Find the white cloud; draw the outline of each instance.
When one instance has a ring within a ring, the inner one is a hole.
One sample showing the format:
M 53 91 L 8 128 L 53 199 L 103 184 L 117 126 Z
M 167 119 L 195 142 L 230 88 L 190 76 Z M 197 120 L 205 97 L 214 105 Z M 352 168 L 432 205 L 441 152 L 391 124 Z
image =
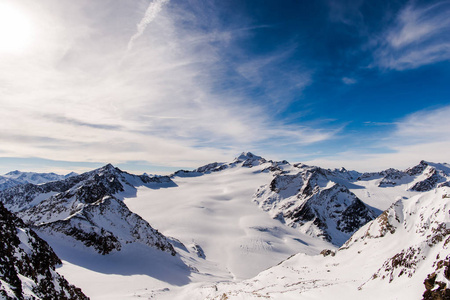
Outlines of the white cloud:
M 384 149 L 383 153 L 375 153 L 362 149 L 334 154 L 333 157 L 326 157 L 308 161 L 310 163 L 328 167 L 342 167 L 351 168 L 361 171 L 378 171 L 392 167 L 403 169 L 416 165 L 422 160 L 426 160 L 434 162 L 443 162 L 450 163 L 450 127 L 450 106 L 445 106 L 431 110 L 423 110 L 409 115 L 395 123 L 394 131 L 381 140 L 375 145 L 370 145 L 379 149 Z
M 450 20 L 448 16 L 450 13 L 450 1 L 440 1 L 422 6 L 417 5 L 413 2 L 405 6 L 398 14 L 394 22 L 376 42 L 378 47 L 375 52 L 375 57 L 376 63 L 379 67 L 387 69 L 403 70 L 416 68 L 421 66 L 438 62 L 450 59 L 450 37 L 448 33 L 450 29 Z
M 150 16 L 158 15 L 158 19 L 144 18 L 141 27 L 135 32 L 136 22 L 142 18 L 142 12 L 127 2 L 60 1 L 44 0 L 37 5 L 32 1 L 23 0 L 29 5 L 38 36 L 32 50 L 19 57 L 1 56 L 2 70 L 0 74 L 2 98 L 0 116 L 3 131 L 0 155 L 4 157 L 36 157 L 55 160 L 109 162 L 115 163 L 140 160 L 161 165 L 196 166 L 200 163 L 223 159 L 227 160 L 243 150 L 278 147 L 271 139 L 280 144 L 308 144 L 332 138 L 336 130 L 317 129 L 312 127 L 287 125 L 282 121 L 275 119 L 267 103 L 261 104 L 248 97 L 245 85 L 241 85 L 237 90 L 220 88 L 218 84 L 227 79 L 225 74 L 231 66 L 221 56 L 221 47 L 233 47 L 233 32 L 216 28 L 206 32 L 197 27 L 195 16 L 177 8 L 158 10 L 154 7 Z M 301 87 L 309 79 L 300 72 L 295 75 Z M 145 27 L 149 19 L 153 20 L 150 26 Z M 137 38 L 139 42 L 130 47 Z M 152 2 L 162 5 L 163 1 Z

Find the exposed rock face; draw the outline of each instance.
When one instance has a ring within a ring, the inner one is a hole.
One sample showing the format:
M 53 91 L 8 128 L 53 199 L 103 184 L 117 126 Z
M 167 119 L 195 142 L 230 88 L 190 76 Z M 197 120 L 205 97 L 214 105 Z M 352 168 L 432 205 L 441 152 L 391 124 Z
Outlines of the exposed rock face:
M 428 163 L 423 160 L 419 163 L 419 164 L 413 167 L 406 169 L 405 172 L 406 173 L 411 176 L 415 176 L 420 174 L 427 168 L 428 164 Z
M 79 288 L 69 284 L 66 280 L 55 271 L 55 267 L 62 262 L 60 260 L 46 242 L 39 238 L 34 231 L 30 229 L 18 218 L 11 213 L 0 203 L 0 239 L 2 242 L 0 248 L 0 298 L 6 299 L 88 299 Z
M 438 174 L 437 170 L 434 168 L 429 168 L 425 174 L 426 178 L 424 180 L 416 182 L 410 189 L 414 191 L 422 192 L 427 191 L 428 191 L 434 188 L 439 181 L 440 180 L 440 176 Z
M 270 184 L 262 186 L 255 194 L 253 199 L 264 210 L 269 212 L 273 217 L 278 219 L 290 226 L 298 228 L 302 231 L 311 235 L 321 237 L 338 245 L 342 245 L 353 233 L 363 225 L 376 217 L 374 212 L 344 186 L 334 181 L 336 178 L 351 177 L 345 170 L 332 171 L 304 165 L 296 165 L 299 170 L 293 174 L 285 174 L 281 172 L 275 175 Z
M 450 288 L 448 288 L 446 283 L 441 281 L 437 281 L 437 275 L 434 271 L 433 273 L 429 274 L 428 275 L 424 282 L 425 287 L 425 291 L 423 295 L 423 300 L 446 300 L 450 299 Z M 448 267 L 448 260 L 445 263 L 445 277 L 448 281 L 450 279 L 448 275 L 449 270 Z
M 82 242 L 88 247 L 92 247 L 101 254 L 107 254 L 114 250 L 119 251 L 125 243 L 140 242 L 175 255 L 175 250 L 165 237 L 139 216 L 131 212 L 119 198 L 124 194 L 131 195 L 136 193 L 136 186 L 145 185 L 154 188 L 176 186 L 168 177 L 150 177 L 146 175 L 137 176 L 126 173 L 110 165 L 106 165 L 105 167 L 60 181 L 52 182 L 37 186 L 29 184 L 24 186 L 18 186 L 0 193 L 0 200 L 8 207 L 16 212 L 27 223 L 33 226 L 38 230 L 54 233 L 58 232 Z

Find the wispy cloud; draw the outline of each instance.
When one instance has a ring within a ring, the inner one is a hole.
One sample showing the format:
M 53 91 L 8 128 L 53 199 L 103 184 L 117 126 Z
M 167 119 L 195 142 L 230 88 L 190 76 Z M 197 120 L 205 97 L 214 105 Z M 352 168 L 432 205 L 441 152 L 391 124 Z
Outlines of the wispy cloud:
M 169 0 L 153 0 L 149 5 L 146 11 L 144 16 L 141 20 L 137 25 L 137 30 L 135 34 L 131 37 L 128 43 L 127 48 L 129 51 L 133 46 L 134 42 L 143 34 L 147 26 L 154 20 L 165 4 L 169 2 Z
M 262 154 L 283 145 L 306 145 L 333 138 L 337 132 L 335 128 L 325 129 L 312 126 L 292 125 L 274 117 L 273 101 L 259 102 L 269 90 L 265 90 L 266 77 L 258 83 L 258 73 L 249 61 L 246 70 L 251 80 L 230 86 L 223 85 L 231 79 L 236 80 L 239 66 L 224 59 L 223 53 L 231 49 L 240 50 L 236 34 L 241 40 L 252 27 L 242 23 L 243 31 L 222 29 L 219 25 L 205 32 L 196 16 L 178 7 L 160 9 L 168 2 L 155 0 L 148 7 L 144 16 L 128 3 L 119 1 L 112 4 L 88 1 L 72 2 L 69 7 L 54 1 L 42 1 L 34 13 L 37 20 L 47 20 L 36 25 L 40 36 L 32 51 L 16 60 L 1 57 L 3 70 L 0 74 L 0 80 L 3 84 L 0 117 L 4 131 L 10 134 L 0 146 L 0 154 L 4 157 L 36 157 L 46 159 L 85 162 L 107 162 L 146 161 L 157 165 L 194 167 L 203 162 L 228 159 L 244 149 L 257 149 Z M 267 63 L 262 67 L 277 71 L 276 66 L 287 59 L 289 53 L 274 50 L 263 58 Z M 290 69 L 287 75 L 280 71 L 280 78 L 294 78 L 300 90 L 310 80 L 306 72 Z M 255 84 L 261 86 L 263 93 L 256 101 L 252 94 Z M 133 49 L 124 57 L 123 52 L 127 49 Z M 133 28 L 141 18 L 136 33 Z M 116 20 L 125 20 L 119 25 Z M 119 16 L 112 20 L 111 15 Z
M 411 2 L 398 12 L 394 22 L 377 41 L 377 48 L 375 52 L 375 59 L 378 66 L 385 69 L 403 70 L 416 68 L 421 66 L 438 62 L 450 59 L 450 18 L 448 17 L 450 13 L 450 1 L 438 1 L 440 2 L 429 3 L 425 5 L 419 5 L 414 2 Z

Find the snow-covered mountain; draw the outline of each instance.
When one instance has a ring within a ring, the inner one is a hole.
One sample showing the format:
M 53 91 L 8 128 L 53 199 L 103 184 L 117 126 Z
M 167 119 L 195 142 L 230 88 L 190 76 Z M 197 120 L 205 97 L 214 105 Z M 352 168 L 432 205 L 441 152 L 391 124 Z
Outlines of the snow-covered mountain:
M 243 152 L 230 163 L 216 162 L 205 165 L 191 171 L 184 170 L 180 170 L 171 175 L 171 177 L 185 177 L 200 176 L 206 174 L 208 174 L 225 170 L 229 168 L 238 166 L 250 168 L 254 166 L 258 166 L 264 164 L 268 162 L 267 160 L 250 152 Z M 269 163 L 277 164 L 271 161 Z
M 359 228 L 377 216 L 377 212 L 367 206 L 342 183 L 346 179 L 349 183 L 354 177 L 343 171 L 332 171 L 316 167 L 310 167 L 303 164 L 297 164 L 282 171 L 277 172 L 271 182 L 259 188 L 253 197 L 253 201 L 275 218 L 295 228 L 299 228 L 303 232 L 318 237 L 322 237 L 337 245 L 341 245 Z M 283 166 L 289 165 L 285 163 Z
M 359 176 L 357 180 L 369 180 L 378 179 L 377 183 L 379 187 L 388 187 L 406 184 L 408 185 L 407 189 L 411 191 L 423 192 L 428 191 L 438 186 L 449 185 L 450 175 L 450 165 L 446 164 L 440 164 L 422 161 L 417 165 L 402 171 L 391 168 L 380 172 L 372 173 L 364 173 Z
M 53 181 L 57 181 L 65 179 L 77 175 L 76 173 L 72 172 L 68 174 L 64 175 L 60 175 L 53 173 L 43 173 L 27 172 L 23 172 L 16 170 L 8 173 L 4 175 L 0 176 L 0 191 L 18 185 L 30 183 L 36 185 Z
M 0 299 L 88 299 L 79 288 L 69 284 L 66 279 L 55 271 L 56 266 L 62 263 L 46 242 L 37 236 L 35 232 L 29 228 L 18 218 L 11 213 L 0 203 L 0 238 L 2 245 L 0 248 Z
M 93 299 L 133 299 L 137 297 L 164 299 L 295 299 L 304 297 L 310 299 L 380 299 L 446 299 L 448 292 L 450 254 L 447 249 L 450 232 L 449 208 L 450 202 L 450 165 L 422 161 L 417 165 L 405 170 L 388 169 L 380 172 L 363 173 L 342 168 L 333 170 L 282 161 L 274 161 L 246 152 L 229 162 L 214 162 L 191 171 L 181 170 L 169 176 L 132 175 L 110 165 L 77 176 L 37 185 L 29 184 L 15 186 L 0 193 L 0 201 L 35 228 L 40 236 L 46 239 L 64 262 L 58 271 Z
M 167 177 L 150 177 L 146 175 L 137 176 L 129 174 L 118 169 L 109 164 L 99 169 L 76 176 L 71 176 L 63 180 L 50 182 L 39 185 L 28 184 L 17 186 L 0 192 L 0 199 L 8 209 L 12 210 L 28 224 L 40 231 L 44 231 L 53 234 L 61 234 L 83 242 L 85 246 L 92 247 L 101 254 L 106 254 L 114 250 L 119 251 L 124 244 L 135 242 L 143 243 L 175 255 L 175 250 L 165 237 L 152 227 L 138 215 L 130 212 L 120 197 L 136 194 L 136 186 L 144 185 L 150 188 L 158 188 L 172 186 L 173 182 Z
M 301 253 L 294 256 L 278 265 L 263 272 L 254 278 L 241 282 L 206 285 L 198 289 L 187 288 L 183 290 L 184 296 L 190 299 L 294 299 L 298 298 L 317 299 L 448 299 L 450 292 L 450 246 L 450 218 L 449 214 L 450 204 L 450 187 L 441 187 L 411 198 L 399 200 L 377 218 L 361 228 L 337 251 L 323 251 L 322 255 L 312 257 Z M 183 299 L 177 298 L 172 295 L 172 299 Z

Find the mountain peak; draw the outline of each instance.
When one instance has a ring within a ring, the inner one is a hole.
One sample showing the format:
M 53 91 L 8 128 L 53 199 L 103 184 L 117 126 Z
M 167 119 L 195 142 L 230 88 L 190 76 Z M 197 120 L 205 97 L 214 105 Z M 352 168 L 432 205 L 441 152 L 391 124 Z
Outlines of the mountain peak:
M 106 164 L 103 168 L 108 169 L 115 169 L 115 167 L 110 163 Z
M 121 170 L 117 168 L 110 163 L 109 163 L 104 166 L 98 169 L 97 168 L 97 172 L 114 172 L 118 171 L 121 172 Z
M 256 155 L 250 152 L 243 152 L 234 160 L 237 161 L 255 160 L 258 160 L 263 158 L 261 157 Z
M 20 175 L 22 172 L 18 170 L 13 170 L 15 171 L 11 171 L 5 174 L 5 176 L 7 176 Z

